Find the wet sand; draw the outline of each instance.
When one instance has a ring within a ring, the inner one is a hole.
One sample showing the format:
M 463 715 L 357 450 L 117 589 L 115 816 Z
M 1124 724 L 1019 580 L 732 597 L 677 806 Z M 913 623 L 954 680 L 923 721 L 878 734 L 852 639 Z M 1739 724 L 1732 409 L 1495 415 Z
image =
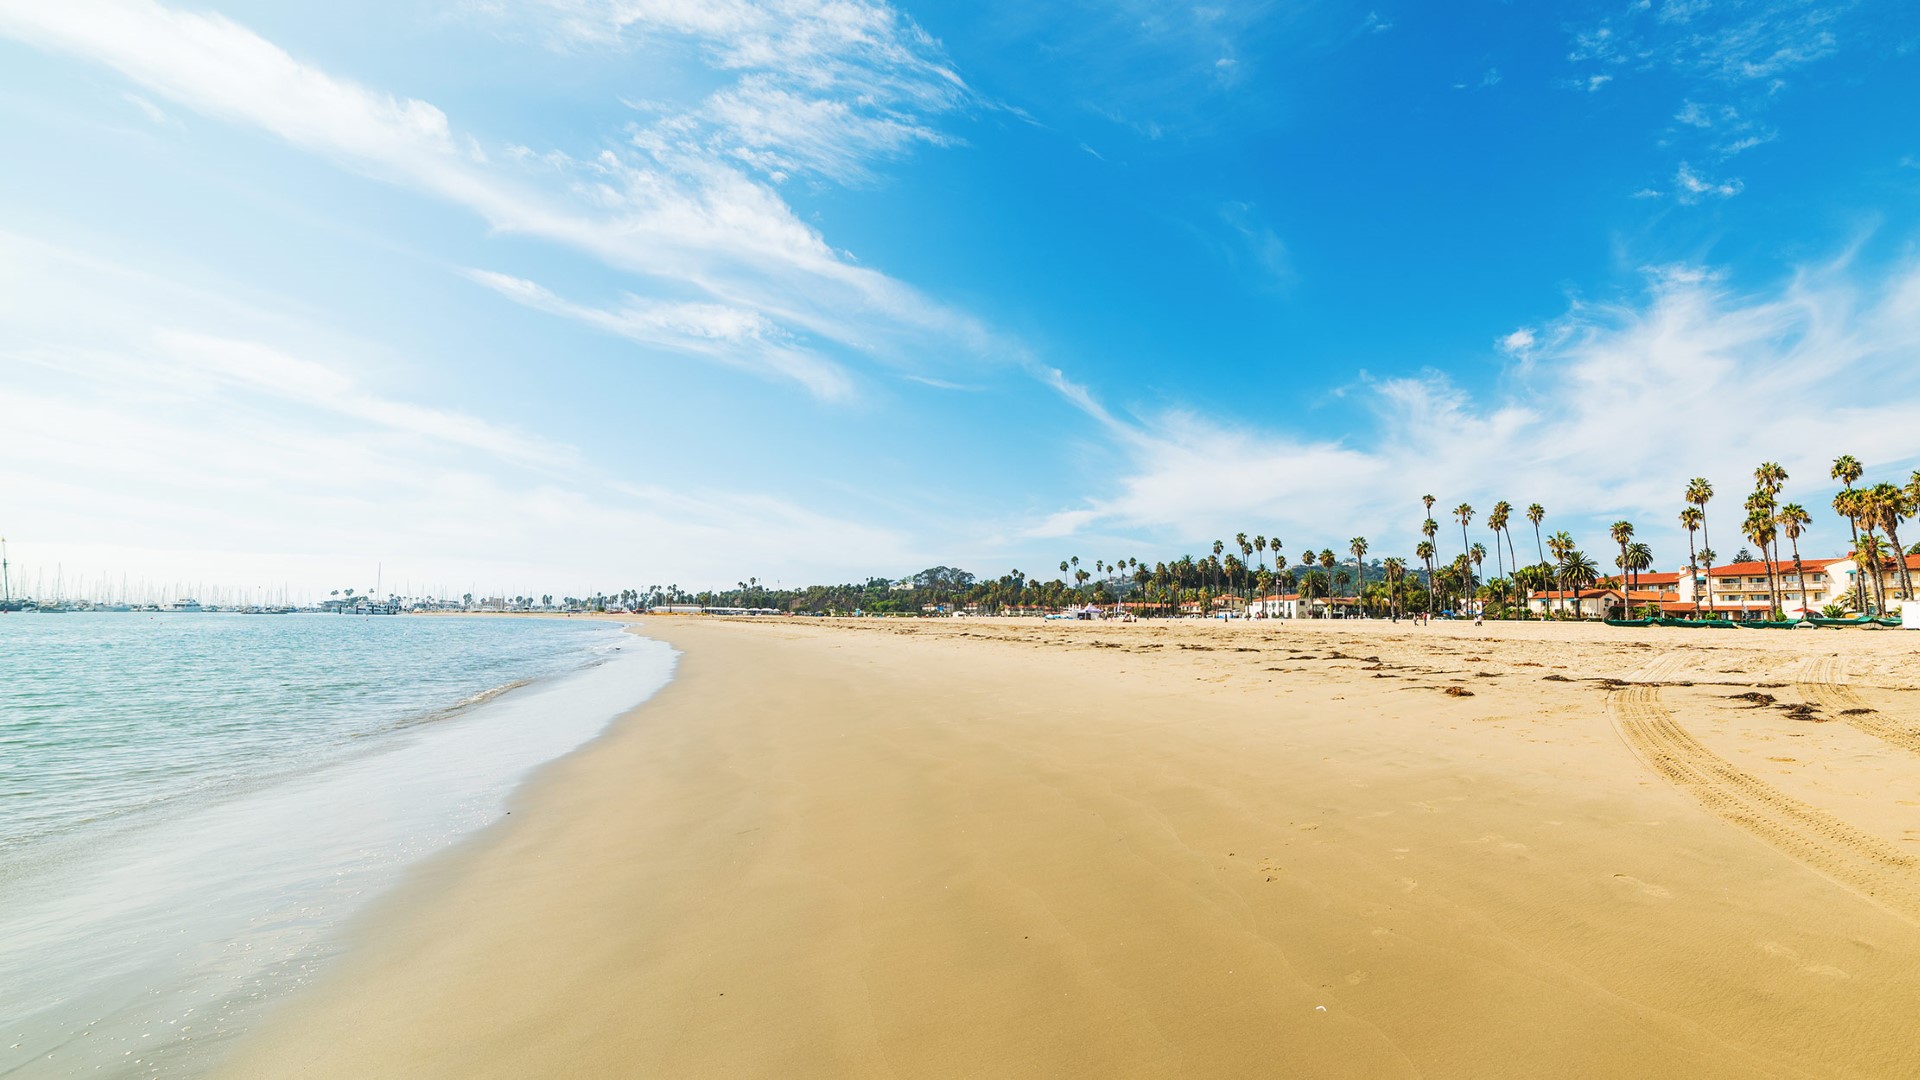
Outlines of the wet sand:
M 508 823 L 422 872 L 359 928 L 351 953 L 311 992 L 281 1008 L 227 1063 L 232 1077 L 847 1076 L 1745 1077 L 1920 1076 L 1920 633 L 1344 623 L 1071 625 L 993 620 L 815 622 L 651 618 L 642 629 L 684 651 L 676 681 L 585 750 L 550 767 L 519 795 Z

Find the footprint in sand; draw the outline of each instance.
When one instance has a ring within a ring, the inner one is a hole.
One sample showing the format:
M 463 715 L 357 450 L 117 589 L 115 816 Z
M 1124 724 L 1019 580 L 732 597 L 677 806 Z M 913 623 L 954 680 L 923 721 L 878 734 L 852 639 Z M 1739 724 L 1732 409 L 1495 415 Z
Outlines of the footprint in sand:
M 1851 979 L 1850 973 L 1829 964 L 1802 964 L 1797 968 L 1802 973 L 1837 979 Z M 1758 948 L 1768 955 L 1787 960 L 1799 960 L 1798 954 L 1792 949 L 1779 943 L 1770 941 L 1757 943 Z
M 1407 877 L 1397 878 L 1397 882 L 1401 887 L 1403 892 L 1409 893 L 1415 890 L 1419 887 L 1419 882 L 1413 878 Z
M 1614 879 L 1624 884 L 1632 886 L 1646 896 L 1661 899 L 1669 899 L 1672 894 L 1669 889 L 1625 874 L 1615 874 Z

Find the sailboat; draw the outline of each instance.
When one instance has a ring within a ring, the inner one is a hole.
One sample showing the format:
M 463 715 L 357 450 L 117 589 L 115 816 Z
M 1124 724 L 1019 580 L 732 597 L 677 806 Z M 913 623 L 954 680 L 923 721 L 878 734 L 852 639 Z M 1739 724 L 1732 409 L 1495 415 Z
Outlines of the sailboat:
M 0 539 L 0 613 L 20 612 L 26 609 L 26 601 L 12 598 L 10 584 L 10 569 L 6 556 L 4 537 Z

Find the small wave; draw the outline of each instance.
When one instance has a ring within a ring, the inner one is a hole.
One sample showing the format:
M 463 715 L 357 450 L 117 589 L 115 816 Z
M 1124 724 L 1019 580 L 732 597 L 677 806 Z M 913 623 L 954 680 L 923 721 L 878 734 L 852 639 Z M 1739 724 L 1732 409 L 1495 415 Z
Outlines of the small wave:
M 398 722 L 392 730 L 403 729 L 446 720 L 463 713 L 513 690 L 526 686 L 534 682 L 534 678 L 520 678 L 470 696 L 450 706 Z

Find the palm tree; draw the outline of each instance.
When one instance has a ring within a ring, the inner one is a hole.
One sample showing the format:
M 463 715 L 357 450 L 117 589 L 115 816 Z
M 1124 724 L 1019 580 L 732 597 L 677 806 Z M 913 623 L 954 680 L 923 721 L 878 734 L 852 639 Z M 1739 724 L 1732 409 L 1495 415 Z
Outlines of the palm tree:
M 1766 494 L 1765 507 L 1770 514 L 1777 509 L 1777 498 L 1789 476 L 1785 469 L 1775 462 L 1763 462 L 1754 472 L 1757 488 Z M 1774 583 L 1775 608 L 1777 612 L 1781 605 L 1781 589 L 1778 582 L 1779 557 L 1777 520 L 1769 529 L 1773 546 L 1770 564 L 1770 578 Z
M 1590 587 L 1599 579 L 1599 568 L 1588 555 L 1569 545 L 1564 553 L 1559 556 L 1559 573 L 1563 586 L 1563 593 L 1570 588 L 1575 590 Z M 1580 614 L 1580 607 L 1576 600 L 1576 614 Z
M 1772 617 L 1777 617 L 1780 607 L 1772 563 L 1766 559 L 1766 552 L 1775 535 L 1775 526 L 1771 507 L 1767 506 L 1762 492 L 1755 492 L 1753 497 L 1749 499 L 1749 512 L 1743 523 L 1743 536 L 1759 546 L 1768 572 L 1770 601 L 1772 605 Z
M 1527 509 L 1526 515 L 1536 531 L 1536 542 L 1540 557 L 1540 565 L 1548 566 L 1545 549 L 1541 540 L 1541 526 L 1546 512 L 1541 504 L 1533 503 Z
M 1710 540 L 1705 513 L 1707 504 L 1714 495 L 1712 484 L 1705 478 L 1696 477 L 1689 481 L 1685 494 L 1685 501 L 1699 510 L 1703 549 L 1710 549 Z M 1710 555 L 1706 560 L 1705 591 L 1708 610 L 1712 612 L 1712 559 Z
M 1803 566 L 1797 542 L 1805 527 L 1811 523 L 1811 517 L 1803 507 L 1796 503 L 1790 503 L 1781 507 L 1776 516 L 1778 524 L 1791 543 L 1793 553 L 1796 581 L 1800 591 L 1802 614 L 1808 614 L 1808 589 Z
M 1637 586 L 1642 572 L 1652 567 L 1654 560 L 1650 546 L 1643 542 L 1635 542 L 1628 544 L 1626 556 L 1627 564 L 1625 568 L 1632 573 L 1632 585 Z
M 1355 595 L 1359 596 L 1364 590 L 1365 579 L 1364 572 L 1364 557 L 1368 550 L 1368 541 L 1363 537 L 1353 537 L 1349 543 L 1349 551 L 1354 555 L 1356 562 L 1356 578 Z
M 1878 571 L 1882 564 L 1883 551 L 1880 539 L 1875 535 L 1863 531 L 1855 558 L 1856 566 L 1854 592 L 1860 611 L 1870 615 L 1877 609 L 1876 598 L 1876 585 L 1880 576 Z
M 1697 507 L 1689 505 L 1680 512 L 1679 521 L 1687 531 L 1689 542 L 1689 555 L 1688 572 L 1691 592 L 1694 598 L 1694 606 L 1696 617 L 1699 611 L 1698 572 L 1698 561 L 1694 535 L 1700 528 L 1704 516 Z
M 1615 521 L 1610 530 L 1611 537 L 1620 546 L 1619 564 L 1621 571 L 1621 583 L 1623 610 L 1629 608 L 1627 555 L 1629 543 L 1634 533 L 1634 526 L 1626 520 Z
M 1423 522 L 1421 528 L 1422 536 L 1434 546 L 1435 550 L 1433 565 L 1429 566 L 1429 575 L 1438 567 L 1437 540 L 1438 524 L 1432 517 L 1427 517 Z
M 1399 601 L 1399 589 L 1405 574 L 1405 565 L 1402 559 L 1390 556 L 1383 561 L 1383 571 L 1388 590 L 1388 601 L 1390 614 L 1396 616 L 1401 612 L 1402 606 Z
M 1832 462 L 1830 477 L 1843 483 L 1843 491 L 1836 495 L 1833 503 L 1835 511 L 1849 518 L 1854 546 L 1858 549 L 1859 539 L 1858 518 L 1841 510 L 1842 496 L 1850 496 L 1853 491 L 1853 484 L 1861 478 L 1864 470 L 1860 462 L 1851 455 L 1841 455 Z
M 1552 535 L 1546 542 L 1547 547 L 1552 553 L 1554 560 L 1555 575 L 1559 588 L 1562 614 L 1565 614 L 1567 589 L 1565 575 L 1562 571 L 1568 553 L 1576 550 L 1574 542 L 1567 532 L 1561 530 Z
M 1482 566 L 1487 550 L 1484 545 L 1476 542 L 1469 547 L 1468 556 L 1472 565 L 1476 570 Z M 1472 574 L 1469 574 L 1469 589 L 1471 593 Z M 1474 598 L 1470 596 L 1470 601 Z M 1473 607 L 1470 602 L 1469 607 Z
M 1471 548 L 1471 543 L 1468 538 L 1467 527 L 1475 512 L 1471 505 L 1463 502 L 1454 509 L 1453 514 L 1460 523 L 1462 528 L 1463 544 L 1463 552 L 1469 552 Z M 1470 600 L 1473 592 L 1474 584 L 1470 568 L 1467 576 L 1465 597 Z
M 1881 482 L 1866 490 L 1869 509 L 1880 526 L 1886 533 L 1891 547 L 1902 599 L 1912 599 L 1912 581 L 1905 554 L 1897 533 L 1898 525 L 1912 513 L 1907 501 L 1907 493 L 1892 483 Z
M 1426 568 L 1428 593 L 1426 609 L 1428 614 L 1432 614 L 1433 604 L 1433 561 L 1435 550 L 1433 543 L 1428 540 L 1423 540 L 1416 544 L 1415 555 L 1422 560 Z
M 1487 527 L 1495 533 L 1494 553 L 1496 557 L 1496 579 L 1506 578 L 1502 553 L 1500 548 L 1502 534 L 1506 530 L 1512 505 L 1503 499 L 1494 505 L 1486 521 Z

